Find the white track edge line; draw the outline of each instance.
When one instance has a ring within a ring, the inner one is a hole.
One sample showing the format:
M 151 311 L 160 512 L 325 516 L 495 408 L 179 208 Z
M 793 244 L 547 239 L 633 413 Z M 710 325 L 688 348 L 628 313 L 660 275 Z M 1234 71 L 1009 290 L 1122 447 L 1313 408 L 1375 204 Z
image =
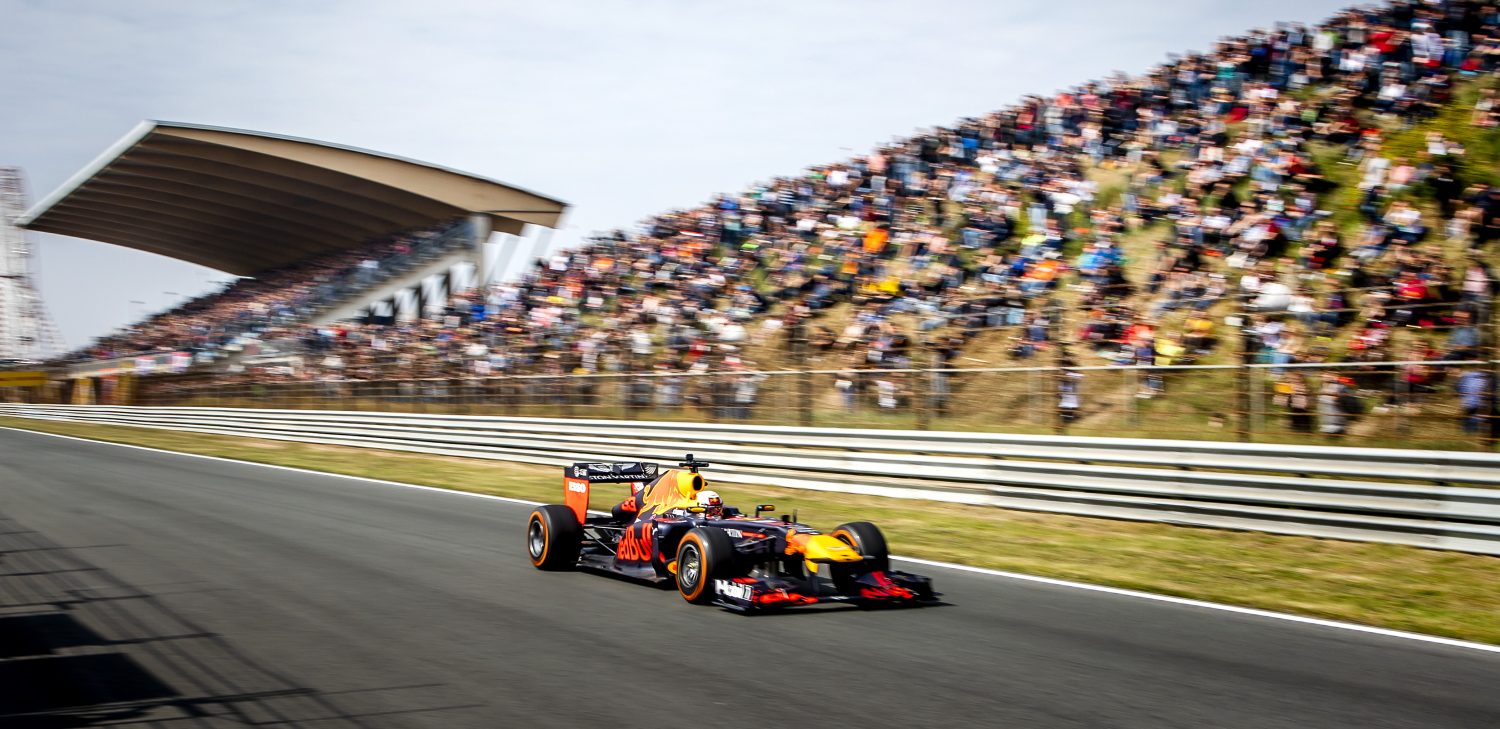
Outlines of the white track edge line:
M 1360 624 L 1205 601 L 1134 590 L 919 558 L 891 555 L 892 559 L 909 563 L 1003 578 L 1115 595 L 1297 623 L 1492 653 L 1500 653 L 1500 646 L 1425 634 L 1370 626 Z M 525 505 L 538 505 L 544 502 L 431 486 L 251 461 L 100 440 L 0 425 L 0 429 L 131 449 L 247 465 L 312 475 L 340 478 L 419 490 L 437 492 Z
M 1418 633 L 1376 627 L 1341 621 L 1225 604 L 1094 584 L 911 557 L 892 555 L 892 559 L 905 562 L 1056 586 L 1099 592 L 1135 598 L 1261 617 L 1383 636 L 1437 644 L 1500 654 L 1500 646 Z

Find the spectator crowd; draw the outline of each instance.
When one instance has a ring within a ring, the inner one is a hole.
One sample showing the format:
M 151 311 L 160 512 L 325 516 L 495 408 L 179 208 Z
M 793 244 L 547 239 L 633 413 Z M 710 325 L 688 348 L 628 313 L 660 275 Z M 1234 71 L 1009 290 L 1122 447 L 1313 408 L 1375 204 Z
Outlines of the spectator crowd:
M 234 286 L 95 345 L 87 354 L 155 347 L 214 346 L 249 328 L 277 327 L 310 355 L 300 369 L 271 365 L 245 376 L 331 380 L 610 372 L 754 372 L 758 366 L 817 362 L 858 371 L 954 366 L 977 350 L 986 364 L 1056 354 L 1044 363 L 1163 365 L 1222 360 L 1230 353 L 1270 364 L 1411 361 L 1399 370 L 1380 369 L 1416 393 L 1432 392 L 1448 376 L 1470 404 L 1483 401 L 1491 386 L 1483 372 L 1458 374 L 1419 363 L 1477 357 L 1495 283 L 1486 260 L 1500 231 L 1500 175 L 1490 151 L 1465 142 L 1497 133 L 1496 72 L 1500 65 L 1500 8 L 1478 0 L 1431 0 L 1349 9 L 1314 27 L 1289 23 L 1220 41 L 1211 52 L 1179 56 L 1139 77 L 1111 76 L 889 143 L 872 152 L 666 213 L 537 260 L 520 280 L 456 296 L 441 313 L 409 322 L 294 326 L 329 286 L 366 258 L 393 255 L 404 242 L 330 256 Z M 1304 376 L 1291 367 L 1277 371 L 1276 391 L 1294 429 L 1341 434 L 1355 413 L 1359 376 Z M 1161 395 L 1170 377 L 1142 378 L 1141 398 Z M 839 379 L 844 397 L 859 397 L 862 383 L 900 380 Z M 874 388 L 869 396 L 894 406 L 901 394 Z

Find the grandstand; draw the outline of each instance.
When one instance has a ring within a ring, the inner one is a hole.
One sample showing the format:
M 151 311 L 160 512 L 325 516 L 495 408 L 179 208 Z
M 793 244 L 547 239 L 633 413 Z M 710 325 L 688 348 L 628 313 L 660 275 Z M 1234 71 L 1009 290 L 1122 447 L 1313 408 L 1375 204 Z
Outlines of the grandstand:
M 150 120 L 143 123 L 19 219 L 18 224 L 32 230 L 96 240 L 189 261 L 243 277 L 220 292 L 188 302 L 63 358 L 72 380 L 89 384 L 76 398 L 84 401 L 116 374 L 182 370 L 197 365 L 225 365 L 230 356 L 293 326 L 354 318 L 391 320 L 419 316 L 459 288 L 454 277 L 467 268 L 471 281 L 488 281 L 484 243 L 496 232 L 509 244 L 511 255 L 522 247 L 519 238 L 558 225 L 566 203 L 506 184 L 428 164 L 351 147 L 251 131 Z

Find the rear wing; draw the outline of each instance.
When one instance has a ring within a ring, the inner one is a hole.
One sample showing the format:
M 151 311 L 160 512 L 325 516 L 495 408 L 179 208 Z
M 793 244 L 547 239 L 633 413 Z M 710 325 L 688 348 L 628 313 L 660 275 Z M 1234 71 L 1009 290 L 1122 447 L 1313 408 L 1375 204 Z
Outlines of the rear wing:
M 609 463 L 593 462 L 589 463 L 577 463 L 565 468 L 564 477 L 565 503 L 575 514 L 582 524 L 587 516 L 591 486 L 595 483 L 631 483 L 631 494 L 638 492 L 659 475 L 659 464 L 644 462 L 615 462 Z

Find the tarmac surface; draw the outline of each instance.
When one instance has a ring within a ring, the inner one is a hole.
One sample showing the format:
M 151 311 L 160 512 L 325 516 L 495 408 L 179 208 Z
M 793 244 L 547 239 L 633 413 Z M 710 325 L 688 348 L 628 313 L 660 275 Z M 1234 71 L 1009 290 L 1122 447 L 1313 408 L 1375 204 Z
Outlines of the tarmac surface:
M 903 611 L 824 610 L 751 617 L 685 604 L 674 592 L 596 574 L 536 572 L 524 557 L 523 530 L 530 506 L 506 501 L 0 430 L 0 727 L 152 726 L 399 727 L 762 727 L 766 725 L 945 727 L 1361 727 L 1500 727 L 1500 654 L 933 567 L 904 566 L 933 577 L 947 604 Z

